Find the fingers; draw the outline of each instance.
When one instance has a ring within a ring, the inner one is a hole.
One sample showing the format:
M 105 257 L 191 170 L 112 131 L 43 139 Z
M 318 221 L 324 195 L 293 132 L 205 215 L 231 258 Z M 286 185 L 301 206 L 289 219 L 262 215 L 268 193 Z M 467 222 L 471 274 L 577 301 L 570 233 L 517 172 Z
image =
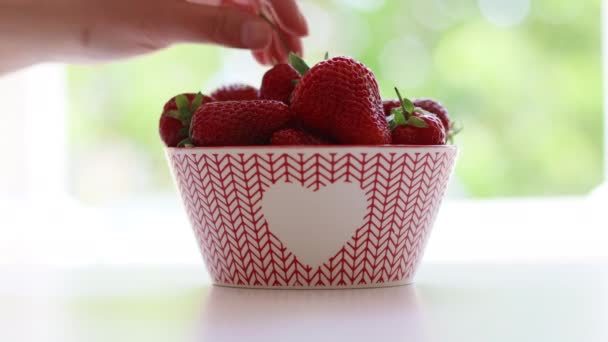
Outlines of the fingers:
M 253 49 L 253 57 L 262 64 L 285 63 L 288 59 L 288 53 L 292 51 L 302 55 L 302 46 L 301 37 L 308 33 L 308 27 L 294 0 L 187 0 L 185 11 L 185 19 L 179 17 L 175 20 L 182 25 L 182 40 L 197 42 L 210 42 L 232 47 Z M 276 24 L 274 28 L 257 15 L 259 9 Z
M 286 38 L 289 46 L 290 46 L 291 50 L 300 56 L 304 56 L 302 55 L 304 54 L 302 41 L 300 37 L 299 37 L 290 36 Z
M 286 42 L 290 48 L 286 51 L 284 44 L 280 40 L 276 34 L 274 34 L 272 42 L 270 46 L 263 50 L 257 50 L 252 53 L 254 57 L 260 64 L 269 65 L 279 63 L 287 63 L 289 58 L 288 52 L 294 52 L 301 56 L 303 55 L 302 43 L 300 38 L 291 36 L 286 36 Z
M 280 36 L 276 31 L 273 35 L 272 42 L 268 49 L 268 53 L 271 55 L 271 59 L 279 63 L 288 63 L 289 52 L 293 52 L 301 56 L 303 55 L 303 50 L 302 45 L 301 38 L 294 36 L 290 36 L 281 30 L 280 31 Z
M 180 7 L 180 15 L 176 15 L 174 10 L 171 17 L 175 26 L 173 39 L 178 41 L 199 42 L 207 42 L 232 47 L 257 50 L 267 48 L 272 41 L 273 30 L 264 20 L 253 14 L 236 9 L 183 3 Z
M 301 38 L 297 36 L 289 35 L 286 33 L 281 29 L 279 30 L 283 38 L 283 40 L 279 42 L 283 51 L 287 48 L 288 52 L 293 52 L 301 56 L 302 56 L 303 52 L 302 44 L 302 40 Z
M 263 65 L 267 65 L 271 64 L 271 62 L 267 55 L 265 50 L 254 50 L 256 51 L 252 51 L 252 54 L 255 59 L 259 63 Z
M 291 35 L 300 36 L 306 36 L 308 33 L 308 26 L 306 20 L 300 11 L 295 1 L 296 0 L 268 0 L 272 7 L 277 20 L 280 27 Z
M 251 13 L 259 13 L 261 6 L 262 0 L 184 0 L 191 3 L 207 5 L 212 6 L 224 6 L 228 7 L 230 6 L 241 9 L 247 11 Z
M 279 63 L 286 63 L 289 50 L 287 50 L 278 36 L 279 35 L 275 32 L 273 35 L 270 52 L 274 64 Z

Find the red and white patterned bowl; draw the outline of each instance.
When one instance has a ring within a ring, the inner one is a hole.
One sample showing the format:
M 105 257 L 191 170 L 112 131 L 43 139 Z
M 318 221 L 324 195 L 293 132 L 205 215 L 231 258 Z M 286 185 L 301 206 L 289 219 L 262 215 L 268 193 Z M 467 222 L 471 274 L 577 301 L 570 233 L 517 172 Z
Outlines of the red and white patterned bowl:
M 377 146 L 363 147 L 347 146 L 299 147 L 263 147 L 167 148 L 169 163 L 207 267 L 215 283 L 219 285 L 259 288 L 343 288 L 392 286 L 410 283 L 420 260 L 454 165 L 457 149 L 453 146 Z

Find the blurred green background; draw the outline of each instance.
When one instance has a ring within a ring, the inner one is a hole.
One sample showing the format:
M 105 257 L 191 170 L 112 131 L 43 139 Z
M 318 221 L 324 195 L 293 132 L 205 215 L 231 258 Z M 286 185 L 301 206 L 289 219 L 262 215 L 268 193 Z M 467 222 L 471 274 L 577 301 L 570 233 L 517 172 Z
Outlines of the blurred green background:
M 602 180 L 602 122 L 600 1 L 536 0 L 419 0 L 397 1 L 363 0 L 307 0 L 299 2 L 311 25 L 311 36 L 305 40 L 306 58 L 311 64 L 320 59 L 326 50 L 332 55 L 350 55 L 368 65 L 376 74 L 384 97 L 393 97 L 392 88 L 397 85 L 411 97 L 434 97 L 446 105 L 454 119 L 462 122 L 465 129 L 456 140 L 461 150 L 456 176 L 462 196 L 479 197 L 585 194 Z M 181 45 L 146 57 L 103 66 L 69 67 L 71 160 L 74 174 L 72 189 L 84 201 L 95 201 L 137 193 L 172 191 L 172 184 L 157 131 L 158 117 L 163 103 L 176 93 L 197 90 L 209 91 L 219 84 L 240 80 L 258 86 L 265 69 L 254 63 L 247 52 L 205 46 Z M 101 177 L 112 177 L 107 182 L 89 181 Z

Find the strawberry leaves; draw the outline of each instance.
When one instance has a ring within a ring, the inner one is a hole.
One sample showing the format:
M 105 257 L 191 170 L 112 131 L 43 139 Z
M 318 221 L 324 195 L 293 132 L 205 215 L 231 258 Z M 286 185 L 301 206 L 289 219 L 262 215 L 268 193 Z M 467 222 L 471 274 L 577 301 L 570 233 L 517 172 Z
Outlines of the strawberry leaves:
M 461 132 L 464 128 L 462 124 L 463 123 L 459 123 L 451 122 L 450 127 L 447 133 L 447 138 L 451 145 L 452 144 L 454 143 L 454 137 Z
M 175 102 L 178 110 L 183 113 L 184 112 L 190 109 L 190 103 L 186 95 L 182 94 L 175 96 Z
M 203 104 L 204 100 L 203 94 L 199 92 L 194 98 L 191 103 L 186 95 L 182 94 L 175 96 L 175 103 L 178 110 L 172 110 L 165 113 L 165 115 L 175 118 L 181 121 L 185 125 L 183 126 L 189 127 L 192 117 L 195 111 Z
M 406 98 L 403 98 L 398 89 L 399 88 L 394 88 L 397 94 L 399 101 L 404 112 L 407 116 L 414 112 L 415 108 L 416 108 L 412 101 Z
M 177 144 L 177 147 L 193 147 L 194 145 L 191 138 L 190 132 L 192 118 L 197 109 L 204 104 L 204 95 L 199 91 L 194 97 L 191 102 L 186 94 L 181 94 L 174 97 L 176 109 L 165 112 L 164 115 L 175 118 L 181 122 L 183 126 L 177 134 L 186 137 Z
M 292 52 L 289 55 L 289 64 L 302 76 L 303 76 L 310 70 L 310 66 L 298 55 Z M 325 52 L 324 56 L 324 60 L 328 60 L 329 58 L 329 52 Z
M 413 114 L 416 112 L 421 113 L 425 112 L 421 109 L 416 107 L 412 101 L 407 98 L 404 98 L 396 87 L 395 88 L 401 107 L 400 108 L 396 108 L 391 111 L 392 115 L 388 117 L 389 123 L 391 130 L 399 126 L 408 125 L 419 128 L 425 128 L 429 126 L 423 119 Z
M 310 69 L 310 68 L 307 64 L 301 57 L 296 54 L 292 52 L 289 55 L 289 63 L 300 75 L 304 76 Z
M 403 111 L 399 108 L 395 108 L 392 112 L 389 122 L 391 129 L 391 130 L 396 128 L 394 127 L 401 126 L 407 124 L 407 120 L 405 119 L 405 115 L 403 115 Z
M 192 141 L 191 137 L 187 137 L 178 143 L 177 147 L 194 147 L 194 145 Z
M 418 128 L 424 128 L 428 127 L 428 124 L 423 120 L 415 116 L 411 116 L 407 122 L 407 124 Z
M 175 110 L 169 110 L 171 111 L 167 111 L 164 115 L 175 118 L 175 119 L 180 120 L 183 124 L 184 122 L 182 119 L 182 117 L 179 111 Z
M 200 92 L 198 92 L 190 105 L 190 109 L 191 113 L 194 113 L 203 103 L 204 98 L 202 93 Z

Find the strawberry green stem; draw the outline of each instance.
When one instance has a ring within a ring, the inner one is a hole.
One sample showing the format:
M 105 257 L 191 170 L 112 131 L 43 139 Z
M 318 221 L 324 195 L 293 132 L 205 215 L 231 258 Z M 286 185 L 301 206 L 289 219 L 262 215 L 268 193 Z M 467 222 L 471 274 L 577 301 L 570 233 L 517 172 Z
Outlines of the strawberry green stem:
M 400 93 L 397 87 L 394 87 L 396 92 L 401 106 L 401 110 L 397 109 L 393 112 L 393 125 L 399 126 L 400 125 L 409 125 L 420 128 L 425 128 L 429 125 L 422 119 L 412 114 L 417 110 L 417 109 L 413 102 L 408 99 L 403 97 Z
M 410 119 L 409 118 L 411 113 L 406 107 L 405 102 L 404 104 L 404 99 L 400 93 L 400 92 L 396 86 L 395 88 L 394 88 L 398 97 L 401 107 L 403 110 L 403 114 L 406 121 Z

